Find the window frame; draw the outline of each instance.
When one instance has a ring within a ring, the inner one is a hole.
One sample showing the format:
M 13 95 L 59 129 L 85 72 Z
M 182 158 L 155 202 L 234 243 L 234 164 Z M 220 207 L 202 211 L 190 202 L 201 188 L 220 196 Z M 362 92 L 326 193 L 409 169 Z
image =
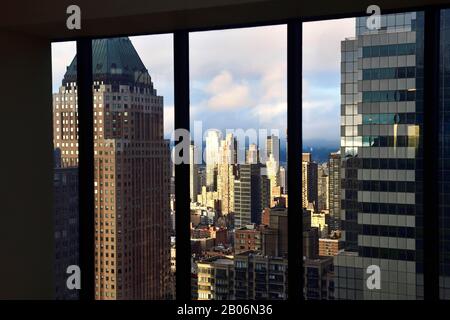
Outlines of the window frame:
M 302 147 L 302 24 L 306 22 L 365 16 L 365 12 L 354 13 L 314 17 L 306 16 L 278 21 L 270 21 L 206 28 L 175 30 L 171 32 L 145 33 L 135 33 L 127 36 L 159 34 L 173 34 L 174 78 L 174 109 L 175 129 L 183 128 L 189 130 L 189 32 L 210 31 L 287 24 L 287 94 L 288 170 L 295 173 L 288 176 L 288 190 L 301 190 L 301 168 L 299 163 Z M 439 148 L 438 144 L 439 130 L 437 125 L 439 118 L 439 88 L 440 20 L 441 10 L 448 9 L 449 5 L 433 5 L 413 8 L 383 11 L 382 14 L 423 11 L 425 16 L 424 71 L 424 98 L 428 107 L 424 115 L 424 207 L 433 214 L 424 215 L 424 284 L 424 300 L 439 300 L 439 232 L 433 232 L 439 228 L 439 213 L 438 162 Z M 57 39 L 53 41 L 77 41 L 77 78 L 79 113 L 79 190 L 80 227 L 80 269 L 84 270 L 81 285 L 80 299 L 90 301 L 95 299 L 94 230 L 94 187 L 92 183 L 94 174 L 94 149 L 92 77 L 92 40 L 122 36 L 118 34 L 113 36 L 99 36 L 65 39 Z M 289 294 L 288 300 L 281 302 L 295 305 L 300 301 L 307 304 L 302 293 L 304 281 L 302 260 L 303 252 L 303 240 L 298 231 L 302 224 L 302 216 L 297 211 L 301 203 L 299 192 L 291 192 L 289 202 L 288 214 L 289 226 L 288 232 L 289 252 L 298 252 L 288 258 Z M 176 280 L 176 301 L 189 301 L 191 296 L 189 279 L 191 279 L 190 258 L 189 215 L 176 215 L 176 263 L 177 267 Z M 176 212 L 188 212 L 190 205 L 189 196 L 185 191 L 184 185 L 189 185 L 189 164 L 179 164 L 175 170 Z

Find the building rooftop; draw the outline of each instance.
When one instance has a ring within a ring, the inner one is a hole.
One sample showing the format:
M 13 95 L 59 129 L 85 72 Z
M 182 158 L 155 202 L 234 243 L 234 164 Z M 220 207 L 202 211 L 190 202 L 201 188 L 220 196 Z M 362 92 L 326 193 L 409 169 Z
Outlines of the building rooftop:
M 231 259 L 221 258 L 219 259 L 215 261 L 214 260 L 214 264 L 229 265 L 233 265 L 234 263 L 235 262 Z
M 94 81 L 107 81 L 116 78 L 121 81 L 122 85 L 124 81 L 133 82 L 141 82 L 139 78 L 145 77 L 149 77 L 148 71 L 139 56 L 132 43 L 128 37 L 113 38 L 99 39 L 92 40 L 92 49 L 93 55 L 92 68 Z M 62 86 L 67 83 L 76 81 L 77 65 L 77 56 L 75 56 L 68 67 L 63 79 Z

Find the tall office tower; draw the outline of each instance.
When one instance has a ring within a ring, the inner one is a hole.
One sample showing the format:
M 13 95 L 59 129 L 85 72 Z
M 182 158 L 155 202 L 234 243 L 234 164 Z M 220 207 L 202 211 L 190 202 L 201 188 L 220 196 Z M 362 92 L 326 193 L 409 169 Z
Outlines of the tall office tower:
M 269 159 L 271 154 L 273 155 L 275 160 L 279 162 L 280 160 L 280 140 L 278 136 L 271 134 L 273 135 L 267 136 L 266 143 L 266 159 Z
M 280 166 L 279 173 L 279 184 L 282 188 L 283 193 L 286 194 L 287 194 L 287 172 L 286 174 L 287 168 L 286 170 L 285 166 Z
M 207 132 L 205 139 L 205 151 L 206 173 L 206 186 L 208 191 L 212 191 L 216 190 L 217 184 L 217 173 L 219 158 L 219 152 L 221 132 L 217 130 L 210 129 Z
M 236 300 L 283 300 L 288 298 L 288 262 L 286 258 L 265 256 L 258 252 L 252 251 L 247 251 L 234 256 L 234 294 Z
M 273 154 L 271 154 L 266 162 L 266 170 L 267 176 L 270 182 L 270 190 L 269 188 L 270 194 L 270 202 L 272 202 L 274 198 L 274 190 L 278 185 L 279 187 L 279 161 L 276 160 Z
M 234 210 L 235 228 L 241 228 L 251 223 L 254 223 L 258 225 L 261 223 L 261 183 L 260 166 L 252 164 L 241 164 L 238 168 L 236 178 L 234 182 Z
M 226 139 L 220 141 L 218 168 L 217 183 L 217 189 L 221 203 L 221 213 L 224 215 L 234 212 L 234 189 L 235 171 L 235 167 L 237 160 L 237 144 L 235 139 L 232 134 L 227 134 Z
M 271 204 L 270 196 L 271 198 L 270 185 L 270 179 L 266 176 L 268 175 L 261 175 L 261 209 L 270 208 L 270 202 Z
M 325 164 L 319 165 L 318 168 L 318 211 L 328 210 L 329 208 L 329 182 L 328 167 L 326 163 Z
M 246 163 L 249 164 L 258 164 L 259 162 L 259 152 L 258 148 L 256 144 L 250 144 L 246 154 Z
M 335 231 L 340 229 L 341 213 L 341 160 L 340 151 L 329 154 L 328 166 L 329 172 L 329 203 L 330 225 L 330 231 Z
M 423 170 L 423 150 L 421 133 L 423 129 L 423 27 L 424 19 L 423 12 L 388 15 L 382 16 L 380 30 L 367 30 L 365 17 L 356 19 L 356 38 L 342 41 L 341 86 L 341 155 L 342 159 L 341 180 L 341 210 L 343 236 L 345 241 L 345 252 L 336 256 L 336 286 L 338 299 L 423 299 L 423 293 Z M 367 284 L 367 279 L 374 273 L 366 271 L 371 264 L 380 267 L 379 277 L 381 281 L 379 289 Z
M 199 165 L 198 166 L 198 173 L 199 189 L 200 193 L 202 188 L 204 186 L 206 186 L 206 170 L 205 166 Z
M 164 299 L 170 292 L 170 215 L 169 200 L 170 161 L 168 141 L 163 140 L 163 98 L 157 94 L 148 72 L 128 38 L 116 38 L 112 39 L 93 40 L 93 75 L 94 151 L 95 225 L 95 293 L 97 299 Z M 76 56 L 68 68 L 58 93 L 54 94 L 53 116 L 54 120 L 54 145 L 60 148 L 63 165 L 77 163 L 76 146 L 77 137 Z
M 200 180 L 197 160 L 199 159 L 198 155 L 196 155 L 197 151 L 197 147 L 191 141 L 190 150 L 190 196 L 191 202 L 195 202 L 197 200 L 197 196 L 201 193 L 200 186 Z
M 312 161 L 311 153 L 303 153 L 302 156 L 302 207 L 307 209 L 309 204 L 313 204 L 315 211 L 318 207 L 318 167 L 317 163 Z
M 78 167 L 55 167 L 54 172 L 54 181 L 53 185 L 54 191 L 54 219 L 55 259 L 54 264 L 55 286 L 55 299 L 60 300 L 69 300 L 78 299 L 79 295 L 79 290 L 68 290 L 66 283 L 68 275 L 67 268 L 72 265 L 79 265 L 79 232 L 78 234 L 79 222 L 78 173 Z

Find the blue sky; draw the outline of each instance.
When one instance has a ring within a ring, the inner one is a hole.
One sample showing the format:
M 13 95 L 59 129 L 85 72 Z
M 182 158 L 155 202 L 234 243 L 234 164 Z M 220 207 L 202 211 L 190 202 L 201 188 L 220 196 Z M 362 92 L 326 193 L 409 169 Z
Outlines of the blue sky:
M 286 54 L 286 25 L 190 33 L 190 58 L 191 120 L 203 120 L 203 129 L 212 128 L 225 129 L 252 128 L 277 129 L 284 135 L 286 128 Z M 354 18 L 305 23 L 303 42 L 303 141 L 317 140 L 339 142 L 340 69 L 340 42 L 346 38 L 354 36 Z M 173 126 L 173 69 L 172 34 L 132 37 L 130 38 L 144 63 L 149 71 L 159 95 L 164 96 L 166 136 L 170 136 Z M 57 91 L 67 66 L 75 54 L 75 42 L 65 42 L 52 44 L 53 92 Z

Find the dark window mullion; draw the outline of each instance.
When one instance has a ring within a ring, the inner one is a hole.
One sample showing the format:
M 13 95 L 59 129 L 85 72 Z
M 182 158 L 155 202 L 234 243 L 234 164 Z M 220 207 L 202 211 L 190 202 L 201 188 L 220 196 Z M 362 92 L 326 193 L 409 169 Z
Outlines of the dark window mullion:
M 438 185 L 439 137 L 439 70 L 440 10 L 434 7 L 430 7 L 425 10 L 424 45 L 424 92 L 423 96 L 424 112 L 424 153 L 424 203 L 423 212 L 424 244 L 423 248 L 424 252 L 423 262 L 424 268 L 424 298 L 427 300 L 439 300 L 439 232 L 435 232 L 439 229 L 439 189 Z
M 294 303 L 304 299 L 303 293 L 303 285 L 304 281 L 303 272 L 303 231 L 302 218 L 303 216 L 300 198 L 301 188 L 301 157 L 302 143 L 301 139 L 302 117 L 302 23 L 299 19 L 288 23 L 287 40 L 287 107 L 288 121 L 287 125 L 288 147 L 288 185 L 289 195 L 288 218 L 288 237 L 289 241 L 288 248 L 289 255 L 288 268 L 289 288 L 288 292 L 290 301 Z
M 79 253 L 80 257 L 79 261 L 81 272 L 81 283 L 80 300 L 95 300 L 95 238 L 94 233 L 95 229 L 94 204 L 94 142 L 93 119 L 93 101 L 92 86 L 93 82 L 92 73 L 92 39 L 82 39 L 77 41 L 77 78 L 78 114 L 79 168 Z
M 189 164 L 178 164 L 175 168 L 175 193 L 176 241 L 176 296 L 177 300 L 185 301 L 190 300 L 191 294 L 191 266 L 190 227 L 190 200 L 189 187 L 190 183 L 189 170 Z M 189 130 L 189 33 L 185 31 L 174 32 L 174 104 L 175 130 L 180 129 L 184 129 Z M 184 150 L 186 153 L 190 150 Z M 185 142 L 179 141 L 175 143 Z

